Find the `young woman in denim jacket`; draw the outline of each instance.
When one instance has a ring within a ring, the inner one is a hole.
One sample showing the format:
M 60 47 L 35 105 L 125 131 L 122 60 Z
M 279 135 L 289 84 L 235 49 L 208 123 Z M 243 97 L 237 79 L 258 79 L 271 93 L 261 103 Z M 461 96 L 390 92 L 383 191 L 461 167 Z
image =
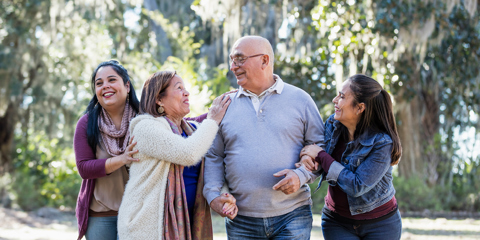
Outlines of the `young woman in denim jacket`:
M 402 150 L 396 127 L 391 98 L 378 82 L 371 78 L 363 75 L 354 75 L 343 84 L 342 89 L 333 100 L 335 107 L 335 114 L 329 117 L 325 124 L 325 150 L 315 145 L 306 146 L 300 154 L 301 160 L 299 164 L 303 164 L 312 171 L 323 171 L 322 181 L 326 180 L 329 185 L 322 216 L 322 229 L 325 239 L 400 239 L 402 224 L 395 197 L 395 191 L 392 181 L 392 166 L 398 164 Z

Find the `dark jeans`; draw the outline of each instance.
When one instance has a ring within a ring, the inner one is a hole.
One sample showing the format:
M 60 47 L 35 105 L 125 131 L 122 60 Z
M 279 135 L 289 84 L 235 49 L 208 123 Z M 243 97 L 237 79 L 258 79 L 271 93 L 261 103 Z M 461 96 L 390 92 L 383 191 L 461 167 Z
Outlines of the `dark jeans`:
M 322 229 L 323 235 L 326 240 L 373 240 L 399 240 L 401 237 L 402 225 L 400 213 L 397 209 L 397 213 L 386 219 L 375 223 L 357 225 L 341 223 L 331 218 L 322 213 Z
M 302 240 L 306 240 L 310 239 L 310 234 L 311 232 L 313 219 L 312 218 L 311 205 L 307 205 L 298 208 L 289 213 L 279 216 L 264 218 L 256 218 L 237 215 L 235 219 L 231 220 L 225 217 L 227 234 L 229 240 L 244 239 L 273 239 L 278 240 L 282 239 L 289 240 L 295 239 Z

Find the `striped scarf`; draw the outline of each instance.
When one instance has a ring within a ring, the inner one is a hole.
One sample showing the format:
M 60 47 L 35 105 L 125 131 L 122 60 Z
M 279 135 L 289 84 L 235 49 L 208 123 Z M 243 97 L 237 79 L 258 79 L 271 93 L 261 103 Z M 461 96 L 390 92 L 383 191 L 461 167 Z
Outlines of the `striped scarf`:
M 193 220 L 189 220 L 188 208 L 184 185 L 183 174 L 184 165 L 171 164 L 168 175 L 168 180 L 165 198 L 164 230 L 163 237 L 164 240 L 209 240 L 213 239 L 212 220 L 211 222 L 210 208 L 202 193 L 204 182 L 204 158 L 202 158 L 200 174 L 197 185 L 194 210 L 194 215 Z M 196 130 L 182 118 L 181 127 L 188 137 Z M 182 131 L 169 119 L 165 117 L 175 134 L 181 135 Z

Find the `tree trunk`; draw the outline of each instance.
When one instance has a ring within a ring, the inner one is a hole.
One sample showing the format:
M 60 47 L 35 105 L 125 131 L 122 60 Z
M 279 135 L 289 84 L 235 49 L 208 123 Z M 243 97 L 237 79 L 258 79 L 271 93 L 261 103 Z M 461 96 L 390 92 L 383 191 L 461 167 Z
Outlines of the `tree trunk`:
M 406 178 L 409 178 L 422 173 L 423 165 L 421 157 L 421 139 L 419 138 L 419 134 L 421 127 L 420 117 L 418 113 L 421 112 L 421 106 L 418 97 L 416 97 L 409 102 L 401 97 L 397 95 L 396 106 L 398 110 L 396 115 L 398 124 L 397 127 L 403 150 L 401 160 L 398 166 L 399 170 L 399 175 Z
M 152 30 L 155 34 L 158 48 L 157 52 L 158 56 L 157 58 L 161 63 L 165 62 L 168 57 L 172 55 L 172 49 L 166 33 L 162 26 L 151 19 L 149 21 L 151 25 Z M 144 8 L 150 11 L 159 11 L 158 5 L 157 4 L 155 0 L 144 0 Z
M 439 177 L 438 168 L 441 159 L 439 155 L 439 146 L 436 140 L 440 125 L 439 120 L 439 86 L 437 82 L 432 79 L 437 79 L 433 71 L 421 70 L 414 58 L 410 58 L 406 55 L 404 64 L 409 64 L 415 71 L 409 74 L 410 78 L 410 82 L 408 86 L 404 86 L 401 91 L 396 94 L 398 130 L 402 145 L 403 150 L 402 157 L 399 167 L 399 174 L 404 177 L 411 177 L 416 175 L 425 180 L 431 186 L 435 186 Z M 409 99 L 405 94 L 408 88 L 414 92 L 413 98 Z
M 11 156 L 12 152 L 12 145 L 14 137 L 14 131 L 17 120 L 18 106 L 10 101 L 4 115 L 0 117 L 0 126 L 2 127 L 2 131 L 0 131 L 0 174 L 2 174 L 9 171 L 11 162 L 12 162 Z

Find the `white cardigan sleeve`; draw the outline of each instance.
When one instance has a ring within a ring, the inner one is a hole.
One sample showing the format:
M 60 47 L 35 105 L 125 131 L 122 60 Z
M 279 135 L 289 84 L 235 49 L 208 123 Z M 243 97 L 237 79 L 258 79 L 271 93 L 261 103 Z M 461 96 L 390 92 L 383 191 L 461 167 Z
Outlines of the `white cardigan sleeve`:
M 171 129 L 157 119 L 144 119 L 137 123 L 133 130 L 132 134 L 137 144 L 135 148 L 139 150 L 138 156 L 146 155 L 151 159 L 161 160 L 185 166 L 192 166 L 199 162 L 202 156 L 206 154 L 212 143 L 216 135 L 218 128 L 218 126 L 214 120 L 209 119 L 205 119 L 195 132 L 187 138 L 185 138 L 180 135 L 174 134 Z M 140 161 L 145 160 L 140 157 Z

